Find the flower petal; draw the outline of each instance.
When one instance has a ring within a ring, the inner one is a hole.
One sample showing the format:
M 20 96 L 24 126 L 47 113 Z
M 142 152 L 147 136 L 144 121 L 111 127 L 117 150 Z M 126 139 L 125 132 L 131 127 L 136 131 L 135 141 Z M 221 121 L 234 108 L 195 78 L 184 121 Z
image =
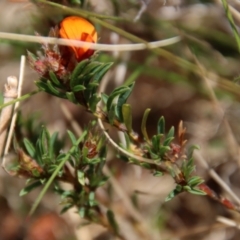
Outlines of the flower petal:
M 87 20 L 80 17 L 75 16 L 71 16 L 66 18 L 60 23 L 60 27 L 59 34 L 61 38 L 77 40 L 94 43 L 97 41 L 97 33 L 95 27 L 89 22 Z M 94 51 L 90 49 L 86 46 L 87 47 L 79 47 L 71 46 L 70 48 L 73 50 L 77 60 L 79 61 L 92 55 Z

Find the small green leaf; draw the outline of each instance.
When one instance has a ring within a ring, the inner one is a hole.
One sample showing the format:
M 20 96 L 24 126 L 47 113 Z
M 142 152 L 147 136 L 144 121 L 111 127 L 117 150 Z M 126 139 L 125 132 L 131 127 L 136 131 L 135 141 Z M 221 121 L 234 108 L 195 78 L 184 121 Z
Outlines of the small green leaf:
M 195 149 L 198 150 L 201 148 L 197 145 L 193 145 L 189 148 L 188 153 L 188 157 L 189 159 L 192 158 L 193 153 Z
M 154 171 L 153 176 L 158 177 L 160 177 L 164 175 L 164 173 L 159 171 Z
M 186 179 L 188 179 L 193 171 L 195 170 L 195 166 L 193 160 L 193 158 L 189 159 L 188 161 L 184 160 L 186 161 L 183 161 L 182 166 L 182 170 L 184 175 Z
M 90 62 L 86 67 L 82 73 L 83 76 L 89 74 L 90 74 L 94 75 L 96 72 L 96 68 L 98 71 L 99 67 L 100 67 L 104 64 L 103 63 L 96 61 L 90 61 Z
M 160 148 L 160 144 L 161 136 L 159 135 L 154 135 L 152 138 L 152 142 L 153 150 L 155 153 L 159 153 L 158 152 Z
M 96 205 L 95 197 L 95 193 L 94 192 L 90 192 L 89 197 L 89 205 L 92 207 Z
M 124 123 L 128 131 L 128 132 L 132 132 L 132 110 L 131 105 L 127 104 L 123 104 L 122 108 L 122 112 Z
M 165 134 L 165 121 L 164 117 L 161 117 L 158 122 L 157 133 L 160 134 Z
M 56 163 L 60 162 L 66 157 L 66 153 L 61 153 L 57 156 L 56 161 Z
M 90 110 L 94 113 L 96 112 L 96 108 L 98 103 L 101 99 L 98 95 L 97 93 L 94 93 L 89 100 L 89 106 Z
M 115 111 L 116 109 L 116 115 L 120 121 L 121 122 L 123 122 L 122 108 L 123 104 L 125 104 L 133 89 L 134 85 L 135 84 L 132 84 L 128 86 L 126 91 L 120 94 L 119 95 L 116 108 Z
M 175 188 L 178 193 L 179 191 L 179 193 L 183 191 L 183 186 L 178 184 L 177 184 Z
M 39 181 L 35 181 L 37 182 L 34 182 L 30 184 L 24 188 L 20 191 L 19 196 L 23 196 L 27 194 L 33 190 L 34 189 L 42 185 L 43 184 Z
M 67 99 L 73 103 L 77 104 L 78 102 L 75 97 L 74 93 L 72 92 L 66 92 L 66 95 Z
M 77 173 L 78 178 L 78 182 L 83 186 L 85 185 L 85 175 L 83 171 L 78 170 Z
M 54 156 L 54 150 L 55 144 L 57 140 L 58 134 L 56 131 L 51 137 L 50 139 L 50 143 L 49 156 L 51 160 Z
M 48 80 L 47 83 L 48 88 L 53 95 L 61 97 L 62 93 L 56 88 L 55 88 L 51 82 L 51 81 Z
M 97 146 L 97 150 L 100 152 L 98 154 L 101 161 L 104 163 L 106 159 L 107 151 L 106 145 L 107 145 L 105 140 L 104 139 L 105 145 L 104 145 L 99 149 Z
M 113 125 L 115 118 L 115 105 L 112 105 L 108 112 L 108 116 L 109 122 L 112 126 Z
M 175 189 L 169 193 L 167 197 L 165 198 L 165 202 L 167 202 L 171 200 L 180 193 L 182 192 L 182 187 L 178 185 L 177 185 Z
M 49 71 L 49 74 L 50 78 L 55 85 L 59 87 L 60 85 L 61 87 L 61 84 L 53 71 Z
M 107 105 L 107 110 L 109 111 L 112 105 L 115 98 L 119 95 L 126 92 L 127 90 L 128 92 L 128 88 L 126 87 L 122 87 L 122 86 L 118 88 L 113 91 L 108 98 L 107 104 L 106 107 Z
M 62 208 L 60 214 L 63 214 L 64 213 L 74 206 L 72 203 L 70 203 L 68 204 Z
M 101 98 L 104 104 L 106 105 L 107 102 L 109 97 L 107 94 L 103 93 L 101 93 Z
M 35 157 L 36 151 L 33 145 L 28 139 L 24 138 L 23 141 L 25 147 L 29 155 L 33 158 Z
M 185 186 L 183 186 L 183 190 L 186 191 L 192 190 L 191 189 L 191 187 L 187 185 Z
M 174 138 L 174 134 L 175 130 L 174 132 L 174 126 L 172 126 L 168 133 L 166 137 L 166 139 L 170 138 Z
M 206 195 L 206 193 L 205 192 L 201 190 L 196 188 L 191 188 L 193 189 L 188 190 L 189 193 L 197 195 Z
M 197 176 L 193 176 L 188 180 L 187 184 L 192 188 L 193 188 L 203 183 L 204 181 L 201 177 Z
M 174 137 L 169 137 L 165 139 L 163 143 L 163 146 L 169 146 L 170 144 L 174 139 Z
M 81 207 L 78 212 L 78 213 L 82 219 L 83 218 L 84 218 L 86 213 L 86 209 L 83 207 Z
M 59 192 L 61 196 L 61 199 L 74 198 L 75 197 L 73 191 L 67 191 L 63 190 Z
M 44 151 L 43 151 L 41 143 L 40 138 L 39 138 L 36 143 L 36 149 L 35 147 L 36 151 L 36 158 L 37 162 L 41 164 L 42 166 L 43 164 L 42 156 L 44 153 Z
M 163 157 L 167 151 L 168 152 L 170 149 L 170 147 L 169 146 L 160 146 L 159 155 L 159 156 Z
M 99 85 L 99 83 L 91 82 L 90 82 L 87 87 L 88 87 L 88 89 L 92 91 L 97 89 Z
M 92 165 L 93 165 L 97 164 L 101 162 L 101 159 L 99 158 L 92 158 L 90 159 L 89 159 L 88 163 Z
M 146 128 L 146 124 L 148 116 L 151 110 L 150 108 L 149 108 L 145 110 L 142 120 L 141 126 L 141 130 L 143 135 L 147 142 L 148 142 L 150 141 L 148 135 Z
M 149 146 L 146 146 L 146 148 L 148 151 L 150 155 L 151 159 L 155 160 L 158 159 L 159 159 L 159 158 L 158 154 L 155 154 Z
M 88 152 L 89 152 L 87 147 L 84 146 L 82 149 L 82 156 L 84 159 L 87 158 Z
M 80 83 L 78 79 L 79 76 L 90 62 L 90 60 L 88 59 L 86 59 L 84 60 L 77 64 L 77 65 L 74 69 L 71 76 L 70 81 L 70 86 L 72 90 L 76 85 Z
M 172 200 L 175 196 L 179 194 L 180 192 L 175 189 L 174 190 L 173 189 L 165 199 L 165 202 Z
M 70 130 L 67 130 L 67 132 L 70 138 L 73 145 L 75 145 L 77 141 L 76 137 L 75 136 Z
M 124 148 L 129 149 L 130 147 L 130 142 L 131 144 L 129 136 L 127 133 L 124 133 L 125 140 L 126 144 L 126 146 L 124 146 Z
M 83 91 L 87 88 L 85 86 L 81 85 L 77 85 L 75 86 L 74 86 L 72 90 L 74 92 L 78 92 Z
M 47 82 L 39 81 L 35 81 L 35 83 L 40 90 L 47 92 L 47 93 L 52 94 L 52 93 L 47 84 L 45 83 Z
M 48 157 L 49 157 L 50 143 L 50 135 L 47 129 L 43 126 L 42 129 L 40 136 L 41 142 L 41 148 L 43 152 L 42 157 L 43 159 L 43 156 Z
M 111 67 L 113 64 L 114 63 L 105 63 L 101 68 L 95 75 L 93 79 L 94 82 L 98 82 L 99 83 L 105 74 Z

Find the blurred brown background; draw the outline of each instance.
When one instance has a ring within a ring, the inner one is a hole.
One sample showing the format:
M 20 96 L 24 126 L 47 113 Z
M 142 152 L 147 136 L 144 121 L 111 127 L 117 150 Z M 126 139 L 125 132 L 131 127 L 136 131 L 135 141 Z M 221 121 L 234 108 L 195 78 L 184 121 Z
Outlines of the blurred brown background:
M 179 121 L 183 120 L 186 127 L 189 144 L 198 144 L 201 148 L 201 152 L 211 168 L 213 168 L 239 197 L 240 192 L 239 185 L 240 176 L 239 166 L 240 162 L 239 151 L 240 130 L 239 119 L 240 119 L 238 86 L 239 68 L 239 55 L 235 40 L 221 4 L 217 1 L 177 0 L 160 1 L 154 0 L 145 1 L 129 0 L 118 1 L 110 0 L 88 0 L 88 10 L 102 14 L 119 16 L 133 20 L 139 13 L 143 2 L 148 3 L 144 12 L 136 22 L 114 22 L 115 25 L 150 42 L 179 35 L 184 38 L 181 42 L 165 48 L 174 54 L 196 64 L 196 58 L 200 65 L 209 71 L 208 76 L 198 75 L 177 65 L 173 61 L 154 55 L 149 51 L 101 53 L 115 62 L 106 92 L 110 92 L 116 85 L 120 85 L 138 68 L 142 68 L 129 102 L 133 107 L 134 130 L 140 132 L 142 116 L 146 108 L 152 108 L 148 121 L 148 130 L 150 135 L 154 135 L 159 117 L 165 116 L 167 129 L 173 125 L 177 128 Z M 216 221 L 219 216 L 227 217 L 238 224 L 240 219 L 238 214 L 228 211 L 218 203 L 202 196 L 194 196 L 184 192 L 165 204 L 164 199 L 175 186 L 171 176 L 154 177 L 151 173 L 136 166 L 127 164 L 116 158 L 112 149 L 109 155 L 109 166 L 114 170 L 116 178 L 124 194 L 120 194 L 112 182 L 100 189 L 97 195 L 99 200 L 114 211 L 127 240 L 145 239 L 140 233 L 146 229 L 139 230 L 133 216 L 135 212 L 126 207 L 126 201 L 136 203 L 136 211 L 141 221 L 145 222 L 151 230 L 151 239 L 217 240 L 238 240 L 240 235 L 239 227 L 230 227 Z M 59 198 L 53 193 L 49 192 L 32 218 L 28 219 L 26 215 L 40 190 L 36 190 L 25 197 L 19 197 L 20 190 L 24 187 L 25 181 L 9 175 L 0 169 L 0 240 L 52 240 L 65 239 L 100 240 L 116 239 L 103 228 L 94 224 L 84 226 L 83 221 L 72 211 L 59 216 Z M 0 31 L 34 35 L 35 31 L 46 36 L 50 28 L 59 22 L 64 13 L 58 10 L 54 11 L 41 4 L 37 6 L 27 1 L 14 1 L 0 0 Z M 67 129 L 71 129 L 71 123 L 67 121 L 59 106 L 59 101 L 63 101 L 79 124 L 83 127 L 92 117 L 81 109 L 65 101 L 56 99 L 44 93 L 40 93 L 21 103 L 21 109 L 24 116 L 38 115 L 41 122 L 45 124 L 51 132 L 58 131 L 64 136 Z M 0 76 L 2 89 L 9 75 L 18 75 L 21 54 L 26 54 L 26 50 L 39 51 L 39 45 L 23 42 L 0 40 Z M 100 43 L 131 43 L 129 41 L 98 25 Z M 204 177 L 208 185 L 221 195 L 229 197 L 215 181 L 210 178 L 208 171 L 196 160 L 196 174 Z M 24 94 L 36 89 L 34 82 L 38 77 L 27 64 L 23 89 Z M 231 83 L 229 88 L 217 80 L 220 76 Z M 240 7 L 238 1 L 230 1 L 237 12 Z M 68 1 L 55 1 L 61 3 L 68 4 Z M 239 19 L 235 19 L 237 26 L 240 22 Z M 114 138 L 118 141 L 113 128 Z M 212 97 L 212 90 L 216 99 Z

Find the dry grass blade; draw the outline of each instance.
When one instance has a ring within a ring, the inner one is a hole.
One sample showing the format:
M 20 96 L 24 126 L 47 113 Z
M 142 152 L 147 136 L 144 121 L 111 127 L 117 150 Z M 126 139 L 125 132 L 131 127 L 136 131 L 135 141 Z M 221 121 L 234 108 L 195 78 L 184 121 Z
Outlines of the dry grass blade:
M 11 118 L 13 109 L 13 106 L 11 105 L 3 109 L 1 113 L 0 124 L 0 155 L 4 154 L 3 153 L 4 148 L 6 139 L 7 133 Z M 13 100 L 14 99 L 16 99 L 18 95 L 17 92 L 18 81 L 16 77 L 14 76 L 10 76 L 7 80 L 7 84 L 5 84 L 4 97 L 4 103 L 6 103 Z
M 18 101 L 14 106 L 13 117 L 12 115 L 11 123 L 7 139 L 4 151 L 3 162 L 2 160 L 2 165 L 5 169 L 5 162 L 6 158 L 5 157 L 7 153 L 8 153 L 12 138 L 14 129 L 17 116 L 17 111 L 20 103 Z M 22 86 L 24 78 L 24 74 L 26 58 L 27 57 L 23 56 L 21 58 L 20 66 L 19 81 L 18 80 L 17 96 L 15 97 L 19 98 L 21 96 Z
M 194 154 L 194 156 L 199 163 L 207 170 L 209 175 L 227 192 L 238 204 L 239 206 L 240 204 L 240 200 L 239 198 L 232 190 L 221 178 L 216 172 L 215 170 L 209 168 L 209 166 L 207 162 L 201 154 L 197 151 L 195 151 Z
M 238 229 L 240 229 L 240 224 L 236 222 L 235 221 L 222 216 L 217 216 L 216 221 L 217 221 L 224 224 L 224 225 L 237 228 Z

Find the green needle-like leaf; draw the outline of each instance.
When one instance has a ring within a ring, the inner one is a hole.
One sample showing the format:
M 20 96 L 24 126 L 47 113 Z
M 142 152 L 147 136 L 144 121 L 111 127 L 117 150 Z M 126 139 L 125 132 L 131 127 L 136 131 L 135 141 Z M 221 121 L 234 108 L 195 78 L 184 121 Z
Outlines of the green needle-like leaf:
M 61 84 L 58 79 L 54 72 L 53 71 L 49 71 L 49 75 L 51 80 L 56 86 L 60 87 L 61 85 Z
M 165 134 L 165 121 L 164 117 L 161 117 L 158 122 L 157 133 L 160 134 Z
M 78 78 L 79 76 L 90 62 L 90 60 L 88 59 L 81 61 L 75 68 L 71 76 L 70 81 L 70 86 L 72 90 L 77 84 L 81 84 L 81 80 L 80 82 Z
M 29 155 L 33 158 L 35 157 L 36 151 L 33 145 L 28 139 L 24 138 L 23 141 L 25 147 Z
M 128 131 L 128 132 L 132 132 L 132 110 L 131 105 L 127 104 L 123 104 L 122 108 L 122 112 L 124 123 Z
M 148 116 L 151 110 L 151 108 L 150 110 L 149 108 L 145 110 L 142 120 L 141 126 L 141 130 L 143 135 L 147 142 L 150 142 L 146 128 L 146 124 Z
M 108 98 L 107 105 L 107 110 L 109 111 L 112 105 L 115 98 L 119 95 L 126 92 L 127 90 L 128 92 L 128 88 L 126 87 L 121 86 L 121 87 L 118 88 L 113 91 Z
M 41 181 L 36 181 L 32 183 L 27 186 L 20 191 L 19 196 L 23 196 L 27 194 L 33 190 L 33 189 L 37 188 L 37 187 L 42 185 Z

